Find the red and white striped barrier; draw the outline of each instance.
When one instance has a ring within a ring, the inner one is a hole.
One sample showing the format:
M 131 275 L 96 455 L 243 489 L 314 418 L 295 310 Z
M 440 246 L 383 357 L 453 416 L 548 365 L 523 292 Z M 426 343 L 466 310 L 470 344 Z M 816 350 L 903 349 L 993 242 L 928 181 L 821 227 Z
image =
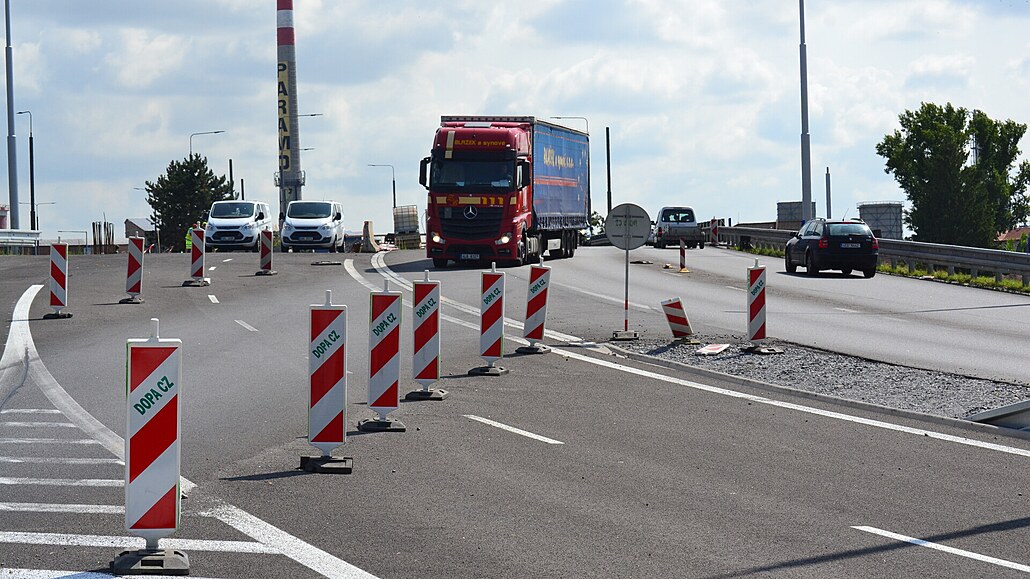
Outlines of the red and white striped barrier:
M 756 259 L 755 266 L 748 268 L 748 275 L 749 285 L 747 297 L 748 303 L 748 341 L 753 342 L 760 342 L 766 338 L 766 318 L 765 297 L 766 275 L 765 266 L 759 266 Z
M 55 310 L 51 313 L 44 315 L 46 319 L 69 318 L 73 314 L 61 311 L 67 306 L 68 245 L 64 243 L 55 243 L 51 245 L 50 258 L 50 305 Z
M 689 271 L 686 267 L 686 247 L 685 242 L 681 237 L 680 242 L 680 264 L 679 273 L 689 273 Z
M 278 272 L 272 269 L 272 258 L 273 232 L 270 230 L 263 230 L 259 232 L 260 246 L 260 262 L 259 269 L 255 275 L 276 275 Z
M 660 303 L 664 312 L 673 335 L 674 339 L 686 338 L 693 334 L 689 321 L 681 302 L 680 298 L 671 298 Z
M 710 223 L 710 244 L 714 246 L 718 246 L 718 230 L 719 228 L 718 221 L 713 215 L 713 217 Z
M 480 356 L 487 361 L 488 366 L 475 368 L 468 372 L 474 375 L 499 375 L 507 373 L 507 369 L 495 365 L 495 361 L 503 358 L 504 293 L 505 281 L 505 273 L 496 271 L 496 264 L 493 264 L 490 272 L 481 272 L 481 307 Z
M 381 292 L 370 292 L 369 353 L 368 407 L 378 413 L 378 419 L 367 419 L 359 422 L 358 429 L 365 431 L 405 431 L 404 425 L 398 421 L 388 418 L 388 414 L 399 407 L 399 370 L 400 366 L 399 345 L 401 318 L 401 293 L 389 291 L 388 286 Z
M 347 305 L 333 305 L 331 291 L 327 290 L 325 304 L 310 306 L 309 321 L 310 342 L 309 353 L 308 442 L 322 453 L 321 457 L 301 457 L 301 468 L 314 472 L 337 472 L 350 473 L 352 459 L 332 459 L 331 452 L 346 443 L 346 407 L 347 385 L 346 359 L 347 323 Z
M 546 353 L 551 350 L 546 346 L 537 344 L 538 341 L 542 341 L 544 336 L 549 282 L 551 268 L 543 265 L 533 265 L 530 269 L 530 275 L 528 284 L 526 314 L 523 335 L 530 342 L 529 346 L 519 347 L 516 352 L 528 354 Z
M 144 302 L 141 296 L 142 290 L 142 272 L 144 257 L 143 238 L 139 237 L 130 237 L 127 240 L 128 253 L 127 264 L 126 293 L 130 296 L 119 301 L 120 303 L 137 304 Z
M 210 278 L 204 277 L 205 265 L 205 230 L 197 228 L 191 230 L 191 279 L 183 282 L 183 286 L 206 286 L 210 285 Z
M 440 378 L 440 327 L 439 310 L 441 299 L 441 282 L 429 280 L 429 271 L 426 269 L 424 280 L 413 283 L 412 321 L 413 329 L 413 379 L 423 388 L 408 393 L 405 398 L 409 400 L 443 400 L 448 394 L 446 390 L 429 388 Z
M 158 551 L 158 541 L 177 530 L 180 519 L 180 397 L 182 385 L 181 339 L 159 339 L 159 321 L 153 318 L 151 333 L 148 339 L 128 339 L 127 344 L 127 369 L 126 374 L 127 418 L 124 444 L 125 470 L 125 527 L 128 532 L 146 540 L 146 551 L 124 551 L 112 565 L 123 569 L 142 553 L 166 560 L 177 553 L 185 560 L 185 554 L 172 551 Z

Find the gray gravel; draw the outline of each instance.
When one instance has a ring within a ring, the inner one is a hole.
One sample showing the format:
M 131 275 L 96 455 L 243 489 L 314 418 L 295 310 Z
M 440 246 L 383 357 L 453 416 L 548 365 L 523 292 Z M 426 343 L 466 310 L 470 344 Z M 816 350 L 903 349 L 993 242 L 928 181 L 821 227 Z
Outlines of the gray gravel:
M 774 339 L 767 340 L 764 345 L 784 350 L 782 354 L 761 355 L 743 352 L 740 336 L 694 335 L 702 344 L 727 343 L 731 346 L 717 356 L 702 356 L 694 353 L 700 346 L 667 341 L 644 339 L 632 342 L 619 342 L 611 344 L 629 351 L 772 384 L 905 410 L 946 417 L 958 418 L 1030 399 L 1030 385 L 1014 384 L 888 364 L 802 346 Z

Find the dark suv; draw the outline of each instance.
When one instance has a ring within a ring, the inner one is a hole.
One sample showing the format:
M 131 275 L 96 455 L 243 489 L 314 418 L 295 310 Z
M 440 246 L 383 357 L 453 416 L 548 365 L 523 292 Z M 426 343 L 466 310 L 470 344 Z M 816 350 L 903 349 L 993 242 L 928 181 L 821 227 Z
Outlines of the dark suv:
M 798 265 L 805 267 L 808 275 L 813 276 L 822 270 L 839 270 L 846 275 L 850 275 L 853 270 L 861 270 L 866 278 L 875 276 L 878 258 L 879 243 L 867 225 L 859 220 L 837 221 L 817 218 L 808 222 L 785 245 L 785 265 L 788 272 L 796 272 Z

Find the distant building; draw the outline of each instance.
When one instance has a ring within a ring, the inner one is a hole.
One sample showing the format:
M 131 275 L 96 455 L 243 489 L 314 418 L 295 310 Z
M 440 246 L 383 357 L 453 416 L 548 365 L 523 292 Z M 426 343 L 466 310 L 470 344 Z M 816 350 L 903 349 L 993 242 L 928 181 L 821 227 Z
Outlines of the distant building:
M 1017 242 L 1022 239 L 1023 234 L 1030 236 L 1030 227 L 1019 227 L 1003 233 L 998 236 L 997 241 L 1002 242 L 1013 241 Z

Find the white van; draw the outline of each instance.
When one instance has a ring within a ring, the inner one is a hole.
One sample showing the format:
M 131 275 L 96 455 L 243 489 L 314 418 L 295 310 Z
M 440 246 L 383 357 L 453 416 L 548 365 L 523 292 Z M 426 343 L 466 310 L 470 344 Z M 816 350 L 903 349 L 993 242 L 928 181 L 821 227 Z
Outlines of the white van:
M 273 230 L 273 221 L 269 207 L 266 203 L 242 200 L 215 201 L 210 208 L 205 235 L 205 251 L 216 249 L 226 251 L 238 249 L 257 251 L 260 247 L 260 230 Z
M 333 252 L 339 251 L 345 245 L 345 232 L 343 224 L 343 210 L 340 202 L 330 201 L 318 201 L 294 200 L 289 203 L 287 207 L 281 233 L 281 247 L 283 252 L 293 248 L 326 248 Z
M 675 207 L 664 207 L 660 210 L 654 229 L 654 247 L 661 248 L 672 245 L 678 246 L 682 239 L 687 248 L 704 248 L 705 240 L 704 234 L 696 220 L 693 208 L 688 206 L 677 206 Z

